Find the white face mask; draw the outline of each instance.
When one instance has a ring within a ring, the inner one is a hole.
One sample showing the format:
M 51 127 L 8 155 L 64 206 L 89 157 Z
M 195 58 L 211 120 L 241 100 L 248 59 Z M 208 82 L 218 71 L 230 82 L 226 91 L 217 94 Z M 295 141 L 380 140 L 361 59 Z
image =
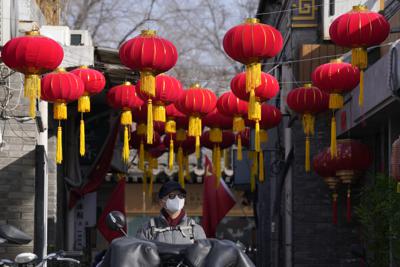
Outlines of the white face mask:
M 185 202 L 185 198 L 181 199 L 177 196 L 173 199 L 168 199 L 166 202 L 166 209 L 172 213 L 175 213 L 183 209 Z

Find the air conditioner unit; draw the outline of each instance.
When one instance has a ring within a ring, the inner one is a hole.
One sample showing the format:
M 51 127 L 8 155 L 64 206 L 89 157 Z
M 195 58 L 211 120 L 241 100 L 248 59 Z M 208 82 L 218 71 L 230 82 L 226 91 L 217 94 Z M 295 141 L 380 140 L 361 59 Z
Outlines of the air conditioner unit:
M 329 32 L 329 28 L 331 24 L 336 18 L 345 13 L 351 10 L 353 6 L 361 4 L 367 6 L 371 10 L 377 12 L 383 9 L 386 1 L 356 0 L 345 0 L 347 1 L 339 0 L 323 0 L 323 40 L 330 40 Z

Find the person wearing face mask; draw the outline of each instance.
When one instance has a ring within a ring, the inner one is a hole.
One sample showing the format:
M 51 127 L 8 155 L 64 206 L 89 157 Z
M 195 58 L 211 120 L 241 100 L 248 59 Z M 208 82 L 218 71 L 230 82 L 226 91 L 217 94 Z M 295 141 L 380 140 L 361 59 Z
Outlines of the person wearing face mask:
M 188 218 L 184 210 L 184 206 L 186 197 L 186 190 L 182 188 L 178 182 L 172 181 L 167 181 L 160 189 L 158 194 L 159 202 L 161 208 L 160 215 L 155 218 L 151 218 L 149 222 L 145 223 L 142 228 L 138 230 L 136 237 L 141 239 L 158 241 L 173 244 L 189 244 L 197 240 L 206 238 L 203 228 L 199 225 L 191 218 Z

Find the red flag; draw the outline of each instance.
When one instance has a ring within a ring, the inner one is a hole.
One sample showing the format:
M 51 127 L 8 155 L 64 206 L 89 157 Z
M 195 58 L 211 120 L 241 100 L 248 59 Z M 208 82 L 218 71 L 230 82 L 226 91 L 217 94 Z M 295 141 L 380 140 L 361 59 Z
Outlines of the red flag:
M 70 191 L 70 195 L 68 207 L 70 209 L 74 207 L 80 198 L 81 198 L 86 194 L 96 191 L 101 186 L 104 181 L 104 178 L 108 171 L 110 167 L 113 156 L 113 151 L 118 136 L 119 130 L 119 120 L 116 121 L 108 137 L 107 142 L 103 146 L 102 151 L 96 159 L 90 171 L 87 176 L 88 177 L 88 181 L 83 187 L 79 188 L 75 188 Z
M 97 223 L 97 227 L 100 232 L 109 243 L 115 238 L 117 238 L 123 235 L 120 231 L 114 231 L 108 228 L 106 224 L 106 218 L 108 214 L 112 211 L 121 211 L 125 216 L 125 177 L 122 177 L 118 183 L 116 187 L 109 198 L 107 203 Z M 126 225 L 124 229 L 126 233 Z
M 219 223 L 222 219 L 236 203 L 235 199 L 233 194 L 221 178 L 220 184 L 217 188 L 215 185 L 215 179 L 217 179 L 213 171 L 211 161 L 205 156 L 205 168 L 206 172 L 204 181 L 203 202 L 203 209 L 202 226 L 208 238 L 214 238 L 216 234 L 216 230 Z

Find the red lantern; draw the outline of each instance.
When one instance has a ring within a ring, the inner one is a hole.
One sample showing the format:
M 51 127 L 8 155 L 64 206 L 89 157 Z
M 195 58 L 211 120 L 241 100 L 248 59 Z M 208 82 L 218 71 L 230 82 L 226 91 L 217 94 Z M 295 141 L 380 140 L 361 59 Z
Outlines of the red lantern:
M 74 74 L 66 72 L 62 67 L 56 71 L 48 74 L 44 76 L 41 82 L 41 90 L 42 96 L 46 101 L 53 102 L 54 106 L 53 115 L 54 119 L 59 121 L 57 132 L 56 162 L 57 164 L 61 164 L 63 159 L 62 144 L 62 133 L 61 120 L 67 120 L 67 103 L 78 100 L 79 97 L 83 95 L 84 91 L 84 85 L 82 81 L 79 77 Z
M 242 142 L 240 132 L 244 131 L 245 125 L 244 119 L 248 112 L 248 103 L 242 100 L 237 97 L 231 92 L 226 92 L 219 97 L 217 103 L 217 107 L 219 112 L 223 115 L 233 117 L 233 126 L 232 128 L 233 132 L 237 134 L 237 160 L 242 160 Z
M 336 122 L 334 114 L 334 111 L 343 107 L 343 97 L 340 95 L 352 90 L 358 85 L 359 81 L 359 71 L 357 67 L 354 67 L 350 64 L 341 62 L 341 60 L 334 60 L 330 63 L 327 63 L 319 66 L 313 71 L 312 76 L 313 83 L 324 92 L 329 94 L 329 107 L 332 111 L 331 132 L 331 156 L 335 157 L 337 153 L 336 150 Z
M 268 25 L 259 23 L 259 19 L 251 18 L 246 20 L 246 22 L 230 29 L 225 35 L 223 41 L 223 46 L 226 53 L 233 59 L 246 65 L 245 92 L 249 93 L 249 119 L 257 119 L 257 112 L 260 113 L 260 112 L 255 105 L 257 95 L 255 93 L 256 88 L 261 84 L 261 63 L 262 59 L 271 58 L 277 55 L 282 50 L 283 44 L 283 39 L 281 33 L 276 29 Z
M 174 45 L 169 41 L 156 35 L 156 31 L 152 30 L 143 30 L 140 35 L 127 41 L 120 46 L 119 55 L 122 63 L 133 70 L 140 71 L 141 91 L 147 95 L 153 97 L 156 95 L 155 84 L 155 77 L 156 75 L 167 71 L 173 67 L 176 63 L 178 58 L 178 54 Z
M 342 140 L 338 140 L 337 153 L 337 157 L 335 160 L 336 174 L 343 183 L 348 185 L 347 194 L 347 220 L 350 221 L 351 219 L 351 188 L 350 190 L 351 183 L 354 183 L 355 179 L 368 169 L 372 162 L 372 154 L 369 148 L 365 145 L 355 140 L 347 139 Z
M 259 124 L 260 130 L 259 137 L 260 143 L 265 143 L 268 139 L 267 130 L 278 126 L 282 119 L 282 115 L 279 109 L 271 105 L 263 104 L 261 107 L 262 118 Z M 259 150 L 261 151 L 256 151 L 254 155 L 253 164 L 256 164 L 258 158 L 258 173 L 259 181 L 262 182 L 264 181 L 264 158 L 263 151 Z M 255 126 L 255 121 L 246 120 L 247 126 L 254 128 Z M 251 175 L 251 180 L 255 179 L 255 176 Z M 255 185 L 255 181 L 251 181 L 251 185 Z M 252 165 L 253 170 L 257 170 L 257 168 Z M 255 172 L 252 173 L 255 174 Z
M 235 136 L 232 132 L 228 131 L 223 131 L 222 134 L 222 138 L 219 140 L 214 139 L 211 131 L 205 131 L 201 137 L 201 145 L 212 150 L 212 160 L 216 177 L 216 186 L 219 186 L 220 182 L 221 172 L 221 149 L 225 149 L 233 145 L 235 141 Z
M 256 152 L 260 151 L 259 131 L 259 127 L 258 122 L 262 119 L 261 110 L 261 103 L 275 96 L 279 91 L 279 83 L 273 76 L 266 73 L 261 73 L 261 83 L 255 88 L 254 93 L 255 93 L 254 104 L 249 94 L 246 90 L 246 77 L 245 73 L 240 73 L 234 77 L 231 81 L 231 89 L 234 94 L 239 98 L 246 101 L 249 101 L 248 119 L 255 121 L 255 148 Z
M 85 90 L 83 95 L 78 100 L 78 112 L 81 112 L 80 129 L 80 155 L 84 157 L 85 151 L 85 130 L 83 118 L 83 113 L 90 112 L 90 95 L 98 94 L 104 89 L 106 81 L 104 75 L 100 72 L 94 69 L 90 69 L 86 66 L 81 66 L 81 67 L 73 70 L 70 72 L 80 77 L 84 84 L 84 88 Z
M 153 119 L 155 121 L 166 122 L 165 106 L 177 101 L 181 95 L 183 91 L 180 81 L 175 78 L 171 76 L 161 74 L 156 76 L 155 84 L 155 95 L 151 96 L 141 89 L 141 82 L 139 81 L 137 85 L 139 97 L 147 103 L 148 110 L 147 113 L 147 138 L 150 138 L 146 141 L 150 143 L 152 139 L 153 123 Z
M 114 108 L 123 110 L 122 111 L 120 123 L 124 126 L 124 142 L 122 154 L 122 158 L 125 163 L 127 163 L 129 159 L 129 130 L 132 125 L 132 116 L 131 109 L 142 105 L 143 101 L 138 97 L 136 93 L 135 88 L 130 82 L 126 82 L 121 85 L 115 86 L 111 88 L 107 95 L 107 98 L 111 98 L 108 101 L 112 106 Z
M 360 84 L 359 105 L 363 106 L 363 72 L 368 66 L 368 57 L 366 48 L 372 46 L 378 45 L 384 41 L 388 36 L 390 32 L 390 25 L 383 15 L 375 12 L 369 11 L 367 7 L 363 5 L 358 5 L 353 7 L 353 10 L 340 16 L 333 21 L 330 27 L 329 31 L 331 39 L 334 43 L 340 46 L 348 47 L 352 49 L 352 65 L 357 67 L 361 70 L 360 75 Z
M 333 224 L 337 224 L 337 201 L 338 195 L 337 191 L 336 191 L 340 181 L 336 176 L 336 168 L 334 160 L 330 156 L 330 149 L 328 148 L 322 151 L 316 155 L 313 159 L 313 168 L 316 173 L 323 178 L 324 181 L 332 192 L 332 214 Z
M 196 137 L 196 155 L 199 159 L 200 153 L 200 137 L 202 133 L 202 122 L 201 117 L 204 116 L 210 112 L 213 111 L 216 106 L 217 99 L 215 94 L 209 89 L 201 88 L 199 84 L 194 84 L 189 89 L 184 91 L 181 98 L 176 102 L 176 108 L 183 113 L 189 116 L 188 136 L 192 136 Z
M 302 87 L 294 89 L 289 93 L 286 100 L 289 107 L 290 108 L 297 113 L 301 114 L 302 118 L 303 125 L 303 129 L 306 136 L 305 168 L 306 172 L 310 172 L 310 136 L 314 135 L 315 121 L 315 115 L 322 112 L 326 111 L 328 109 L 329 99 L 328 95 L 316 87 L 314 87 L 310 84 L 307 84 Z
M 55 41 L 49 38 L 40 35 L 38 27 L 34 26 L 32 30 L 27 32 L 25 36 L 17 37 L 12 39 L 5 44 L 1 52 L 1 59 L 8 67 L 24 74 L 25 75 L 24 88 L 24 95 L 30 99 L 30 115 L 33 119 L 36 115 L 36 99 L 40 97 L 41 92 L 40 85 L 40 75 L 55 69 L 61 64 L 64 55 L 62 47 Z

